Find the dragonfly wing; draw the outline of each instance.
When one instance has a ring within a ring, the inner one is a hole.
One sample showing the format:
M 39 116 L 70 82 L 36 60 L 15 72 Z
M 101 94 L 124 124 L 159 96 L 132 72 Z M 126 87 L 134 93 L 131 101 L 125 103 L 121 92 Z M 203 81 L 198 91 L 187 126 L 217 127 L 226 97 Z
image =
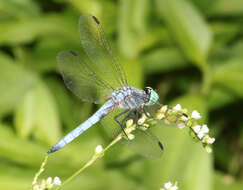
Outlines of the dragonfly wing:
M 87 14 L 80 17 L 79 24 L 79 33 L 81 41 L 82 46 L 85 52 L 91 61 L 90 67 L 101 77 L 101 79 L 110 83 L 113 88 L 118 88 L 127 84 L 125 75 L 123 70 L 121 66 L 113 55 L 112 51 L 107 41 L 102 27 L 99 20 L 95 17 Z
M 125 145 L 133 151 L 141 155 L 152 159 L 156 159 L 160 158 L 163 152 L 163 146 L 159 139 L 149 131 L 149 129 L 144 131 L 144 130 L 137 128 L 136 130 L 131 133 L 136 137 L 132 140 L 123 139 L 122 138 L 121 143 Z M 114 116 L 118 114 L 118 110 L 114 110 L 113 112 L 109 114 L 106 118 L 102 119 L 101 122 L 104 127 L 105 132 L 112 138 L 115 138 L 119 133 L 123 133 L 119 125 L 113 120 Z
M 70 51 L 62 51 L 58 53 L 57 59 L 58 67 L 62 75 L 64 81 L 67 87 L 76 95 L 82 99 L 86 101 L 88 101 L 96 103 L 100 103 L 104 100 L 104 96 L 111 92 L 111 87 L 107 84 L 92 70 L 87 63 L 78 56 L 76 52 Z
M 130 149 L 139 154 L 146 157 L 153 159 L 158 159 L 162 156 L 163 150 L 163 146 L 159 139 L 149 131 L 148 130 L 144 131 L 140 129 L 136 129 L 132 134 L 136 137 L 132 140 L 129 140 L 123 139 L 122 142 L 124 144 L 130 148 Z

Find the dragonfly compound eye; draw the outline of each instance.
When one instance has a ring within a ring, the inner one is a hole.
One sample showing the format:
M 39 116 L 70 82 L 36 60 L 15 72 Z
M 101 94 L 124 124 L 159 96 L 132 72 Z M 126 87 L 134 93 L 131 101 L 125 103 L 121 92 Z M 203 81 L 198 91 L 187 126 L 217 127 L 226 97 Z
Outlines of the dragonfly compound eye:
M 150 96 L 151 94 L 151 90 L 153 89 L 149 87 L 145 87 L 144 90 L 146 94 Z
M 155 104 L 158 100 L 159 97 L 157 93 L 150 87 L 146 87 L 144 90 L 147 95 L 149 95 L 149 101 L 145 104 L 149 106 Z

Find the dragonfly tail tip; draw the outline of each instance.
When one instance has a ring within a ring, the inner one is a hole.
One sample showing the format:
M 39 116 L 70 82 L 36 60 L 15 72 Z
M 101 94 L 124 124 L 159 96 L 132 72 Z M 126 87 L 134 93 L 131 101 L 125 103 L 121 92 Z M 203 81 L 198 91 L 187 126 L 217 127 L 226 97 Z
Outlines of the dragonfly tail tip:
M 52 147 L 52 148 L 48 150 L 47 154 L 50 154 L 57 151 L 59 149 L 55 148 L 55 146 Z

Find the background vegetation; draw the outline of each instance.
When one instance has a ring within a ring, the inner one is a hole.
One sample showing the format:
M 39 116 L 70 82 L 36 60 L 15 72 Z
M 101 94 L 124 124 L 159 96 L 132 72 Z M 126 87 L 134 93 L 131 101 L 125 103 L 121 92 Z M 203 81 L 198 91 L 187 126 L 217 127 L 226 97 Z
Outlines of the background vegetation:
M 211 135 L 216 137 L 213 154 L 208 155 L 199 143 L 194 143 L 188 136 L 187 132 L 164 126 L 152 130 L 163 141 L 165 148 L 164 156 L 159 160 L 151 160 L 138 156 L 125 147 L 118 145 L 114 146 L 104 157 L 63 189 L 159 189 L 167 180 L 178 181 L 179 189 L 192 190 L 238 190 L 243 188 L 243 121 L 242 117 L 243 77 L 243 0 L 118 0 L 34 0 L 0 0 L 0 189 L 9 190 L 22 190 L 28 188 L 47 150 L 65 134 L 87 118 L 96 110 L 98 106 L 83 102 L 67 90 L 56 68 L 56 55 L 60 50 L 69 49 L 82 51 L 78 35 L 78 22 L 80 14 L 87 13 L 95 15 L 100 19 L 115 54 L 124 68 L 131 84 L 137 87 L 151 86 L 159 92 L 161 103 L 172 105 L 179 103 L 190 110 L 197 109 L 211 130 Z M 83 165 L 90 157 L 98 144 L 105 145 L 109 142 L 101 125 L 92 128 L 63 150 L 50 156 L 44 176 L 58 176 L 63 180 Z

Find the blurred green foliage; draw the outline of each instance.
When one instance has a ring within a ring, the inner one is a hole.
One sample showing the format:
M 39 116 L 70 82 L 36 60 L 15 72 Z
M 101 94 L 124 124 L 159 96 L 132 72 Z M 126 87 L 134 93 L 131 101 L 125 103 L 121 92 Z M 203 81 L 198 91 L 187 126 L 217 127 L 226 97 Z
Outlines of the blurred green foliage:
M 243 121 L 242 117 L 243 79 L 243 0 L 122 0 L 91 0 L 87 1 L 75 0 L 44 0 L 0 0 L 0 189 L 9 190 L 20 190 L 28 188 L 48 148 L 69 131 L 90 116 L 97 107 L 79 100 L 67 90 L 56 68 L 56 55 L 60 50 L 69 49 L 82 51 L 78 35 L 78 19 L 82 13 L 91 13 L 99 18 L 116 55 L 126 71 L 130 84 L 141 88 L 147 85 L 157 89 L 160 95 L 160 103 L 174 105 L 178 103 L 191 111 L 194 109 L 199 110 L 216 139 L 213 155 L 208 155 L 199 144 L 195 144 L 184 131 L 163 126 L 152 130 L 163 141 L 165 148 L 164 156 L 159 160 L 149 160 L 136 155 L 122 146 L 116 145 L 98 162 L 65 187 L 63 189 L 159 189 L 168 180 L 177 181 L 181 190 L 221 190 L 228 189 L 239 190 L 243 188 Z M 50 156 L 44 176 L 59 176 L 62 180 L 69 176 L 89 159 L 96 145 L 109 143 L 102 126 L 92 128 L 63 150 Z

